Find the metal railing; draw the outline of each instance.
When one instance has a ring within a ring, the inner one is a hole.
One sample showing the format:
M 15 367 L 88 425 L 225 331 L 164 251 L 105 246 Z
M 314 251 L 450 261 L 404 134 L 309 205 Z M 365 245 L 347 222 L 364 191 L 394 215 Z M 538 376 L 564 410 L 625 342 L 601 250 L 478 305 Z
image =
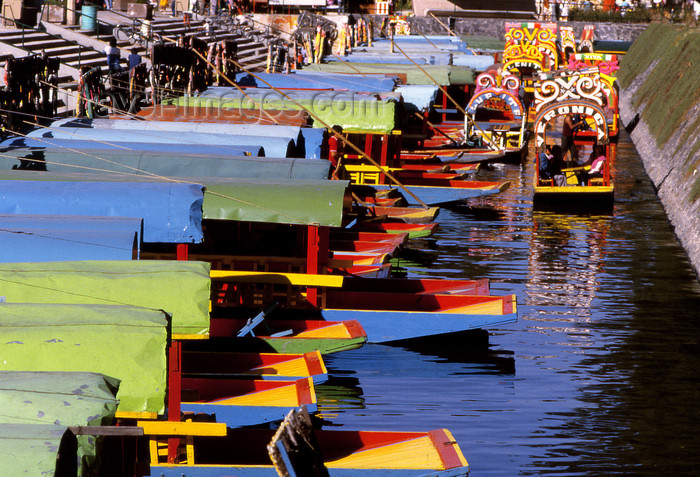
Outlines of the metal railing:
M 37 50 L 26 48 L 25 35 L 26 30 L 30 30 L 47 36 L 52 39 L 60 40 L 66 42 L 71 43 L 78 47 L 78 70 L 82 65 L 82 53 L 83 49 L 97 51 L 91 48 L 78 44 L 80 43 L 72 42 L 62 37 L 45 31 L 36 26 L 32 26 L 22 23 L 19 19 L 7 17 L 3 15 L 0 15 L 0 21 L 13 23 L 21 29 L 21 47 L 14 44 L 11 45 L 30 53 L 36 53 Z

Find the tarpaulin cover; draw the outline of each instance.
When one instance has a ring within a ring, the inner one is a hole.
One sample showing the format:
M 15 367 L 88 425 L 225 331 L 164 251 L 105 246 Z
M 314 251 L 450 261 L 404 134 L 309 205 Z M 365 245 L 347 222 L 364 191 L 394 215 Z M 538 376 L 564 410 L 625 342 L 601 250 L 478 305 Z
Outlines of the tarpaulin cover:
M 0 409 L 4 409 L 0 416 L 0 423 L 31 424 L 48 424 L 60 426 L 94 426 L 113 425 L 118 403 L 116 396 L 119 385 L 118 379 L 91 372 L 53 372 L 45 371 L 33 372 L 11 371 L 0 371 Z M 80 467 L 87 469 L 91 467 L 96 456 L 95 437 L 87 436 L 77 436 Z
M 342 223 L 343 199 L 349 181 L 328 181 L 255 179 L 190 178 L 182 179 L 204 184 L 205 189 L 212 193 L 205 194 L 203 217 L 207 219 L 237 220 L 304 225 L 338 226 Z M 81 181 L 124 181 L 137 183 L 139 179 L 132 176 L 94 174 L 31 172 L 21 171 L 0 171 L 0 179 L 12 178 L 27 179 L 35 177 L 45 181 L 60 180 Z M 146 184 L 154 179 L 143 178 Z
M 353 63 L 352 66 L 339 62 L 322 64 L 311 64 L 304 67 L 310 71 L 357 74 L 357 70 L 364 74 L 373 73 L 396 74 L 406 74 L 408 85 L 434 85 L 436 81 L 440 86 L 475 84 L 475 75 L 472 69 L 462 66 L 455 66 L 421 65 L 422 70 L 414 65 L 403 65 L 386 63 L 382 64 L 376 63 Z
M 74 260 L 128 260 L 138 258 L 136 250 L 136 233 L 123 231 L 68 230 L 16 228 L 13 229 L 0 225 L 0 262 L 36 262 Z
M 85 170 L 141 175 L 147 177 L 164 178 L 175 177 L 182 178 L 201 174 L 213 177 L 239 177 L 280 178 L 322 180 L 329 177 L 330 161 L 318 161 L 323 140 L 323 130 L 309 129 L 314 132 L 309 134 L 308 143 L 304 134 L 300 143 L 304 150 L 317 150 L 311 153 L 315 158 L 307 159 L 201 154 L 185 154 L 166 152 L 128 151 L 90 149 L 83 149 L 76 151 L 65 149 L 48 149 L 44 151 L 33 151 L 27 148 L 18 148 L 5 152 L 4 156 L 28 157 L 46 162 L 46 170 L 50 172 L 70 172 Z
M 340 226 L 342 221 L 344 193 L 348 185 L 348 181 L 241 181 L 237 180 L 224 183 L 207 182 L 204 203 L 204 219 L 213 219 L 308 225 Z
M 123 217 L 95 217 L 68 215 L 36 215 L 0 214 L 0 262 L 28 262 L 78 260 L 126 260 L 138 258 L 142 225 L 142 219 Z
M 241 146 L 246 149 L 260 146 L 264 148 L 266 155 L 277 157 L 287 157 L 294 152 L 296 138 L 269 136 L 249 136 L 195 132 L 152 130 L 131 130 L 80 128 L 73 128 L 64 126 L 59 128 L 41 128 L 28 133 L 27 137 L 51 139 L 64 139 L 71 140 L 75 139 L 90 142 L 103 142 L 112 143 L 116 142 L 129 143 L 204 145 L 215 146 L 221 149 L 219 153 L 239 153 Z M 230 151 L 229 147 L 234 147 Z
M 452 54 L 448 52 L 443 52 L 433 49 L 432 52 L 420 51 L 405 52 L 408 58 L 400 52 L 392 53 L 384 51 L 375 51 L 369 50 L 361 52 L 357 52 L 353 51 L 352 54 L 342 57 L 329 56 L 325 59 L 330 62 L 370 63 L 384 63 L 408 65 L 449 65 L 452 63 Z
M 396 119 L 396 103 L 400 96 L 393 92 L 369 94 L 350 91 L 325 91 L 287 90 L 283 94 L 273 90 L 261 88 L 250 88 L 245 91 L 245 95 L 234 88 L 222 87 L 215 87 L 204 91 L 201 95 L 180 97 L 167 101 L 168 104 L 175 104 L 179 106 L 258 110 L 308 110 L 314 121 L 314 127 L 331 127 L 337 124 L 345 129 L 358 129 L 389 133 L 394 127 Z
M 396 92 L 400 93 L 404 100 L 404 105 L 408 111 L 420 111 L 418 112 L 428 111 L 435 102 L 439 88 L 437 85 L 401 85 L 396 88 Z
M 167 382 L 167 317 L 164 311 L 124 305 L 98 305 L 7 303 L 0 305 L 0 329 L 2 333 L 0 371 L 79 371 L 99 373 L 119 379 L 121 383 L 117 395 L 119 412 L 148 412 L 160 414 L 164 413 Z
M 135 217 L 143 218 L 143 242 L 189 243 L 202 241 L 201 214 L 203 194 L 201 185 L 185 183 L 167 183 L 50 181 L 46 180 L 30 181 L 2 180 L 0 184 L 0 214 L 46 214 Z
M 265 155 L 265 149 L 260 145 L 222 146 L 216 146 L 201 144 L 180 144 L 136 142 L 124 142 L 124 138 L 120 141 L 102 142 L 90 140 L 22 137 L 9 139 L 0 143 L 0 152 L 4 153 L 0 156 L 0 168 L 10 169 L 15 163 L 14 159 L 6 160 L 3 154 L 8 150 L 19 147 L 30 147 L 40 151 L 53 148 L 81 150 L 94 149 L 124 151 L 144 151 L 191 154 L 244 155 L 260 156 Z
M 57 460 L 60 450 L 63 459 L 78 459 L 75 451 L 69 453 L 67 448 L 61 448 L 61 441 L 65 433 L 73 434 L 64 426 L 41 424 L 0 424 L 0 470 L 2 476 L 34 476 L 51 477 L 56 475 Z
M 270 73 L 255 73 L 255 77 L 248 73 L 240 73 L 236 75 L 236 83 L 241 86 L 246 87 L 268 88 L 289 89 L 323 89 L 344 90 L 362 92 L 383 92 L 392 91 L 396 84 L 396 78 L 375 76 L 369 77 L 332 74 L 325 75 L 307 74 L 301 70 L 292 74 Z
M 133 261 L 90 261 L 23 263 L 10 263 L 0 264 L 0 294 L 5 297 L 8 303 L 46 303 L 117 304 L 139 306 L 152 309 L 162 309 L 172 316 L 172 333 L 191 334 L 207 334 L 209 329 L 210 267 L 208 263 L 192 261 L 161 261 L 157 260 Z
M 295 142 L 295 152 L 305 152 L 300 147 L 303 137 L 299 126 L 218 123 L 209 122 L 209 123 L 178 121 L 144 120 L 112 119 L 67 118 L 55 121 L 50 124 L 50 128 L 64 127 L 120 130 L 126 134 L 130 134 L 123 131 L 157 131 L 180 132 L 243 136 L 287 138 Z M 303 155 L 295 155 L 291 157 L 312 157 Z
M 89 230 L 122 231 L 135 232 L 140 238 L 142 226 L 142 219 L 130 217 L 61 215 L 32 215 L 10 214 L 0 214 L 0 227 L 5 228 L 37 228 L 71 230 Z

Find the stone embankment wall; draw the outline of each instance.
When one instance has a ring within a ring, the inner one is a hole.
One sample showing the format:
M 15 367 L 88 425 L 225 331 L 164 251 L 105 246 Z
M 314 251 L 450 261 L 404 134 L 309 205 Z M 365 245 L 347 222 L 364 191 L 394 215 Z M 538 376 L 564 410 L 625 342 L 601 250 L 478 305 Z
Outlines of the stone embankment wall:
M 444 35 L 449 34 L 445 26 L 449 27 L 456 34 L 462 36 L 477 36 L 496 37 L 500 40 L 504 40 L 506 22 L 535 21 L 533 20 L 482 18 L 459 18 L 439 17 L 440 21 L 433 17 L 414 17 L 410 19 L 412 30 L 415 34 L 434 35 Z M 596 23 L 595 39 L 599 40 L 614 41 L 633 41 L 647 28 L 646 24 Z M 584 26 L 590 22 L 560 22 L 573 27 L 576 37 L 580 39 Z
M 636 41 L 623 60 L 618 76 L 621 89 L 621 118 L 630 133 L 648 175 L 655 187 L 669 219 L 696 272 L 700 277 L 700 76 L 697 71 L 700 60 L 700 31 L 695 28 L 665 24 L 652 24 Z

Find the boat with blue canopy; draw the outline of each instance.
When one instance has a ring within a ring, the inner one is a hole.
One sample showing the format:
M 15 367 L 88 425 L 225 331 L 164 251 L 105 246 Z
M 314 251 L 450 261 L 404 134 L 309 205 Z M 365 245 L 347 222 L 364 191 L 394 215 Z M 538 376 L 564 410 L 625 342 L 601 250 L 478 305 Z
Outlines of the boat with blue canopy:
M 221 149 L 219 153 L 233 152 L 238 148 L 253 148 L 264 144 L 265 155 L 269 155 L 273 157 L 293 157 L 296 152 L 295 138 L 270 136 L 250 136 L 193 132 L 150 130 L 132 130 L 102 129 L 63 126 L 55 128 L 40 128 L 30 132 L 26 136 L 30 138 L 37 138 L 46 139 L 50 141 L 55 139 L 76 140 L 105 143 L 137 144 L 144 143 L 150 144 L 187 145 L 195 146 L 202 144 Z M 227 149 L 231 147 L 235 148 L 233 150 Z
M 90 259 L 105 260 L 115 259 L 120 260 L 137 259 L 140 251 L 143 223 L 142 218 L 63 215 L 44 215 L 0 214 L 2 240 L 13 240 L 10 235 L 32 234 L 38 230 L 40 236 L 44 230 L 59 235 L 59 238 L 50 237 L 36 239 L 43 243 L 41 247 L 33 247 L 28 244 L 35 239 L 31 238 L 27 242 L 19 247 L 4 246 L 0 248 L 0 255 L 5 262 L 16 262 L 80 260 Z M 75 235 L 74 240 L 69 239 L 67 244 L 63 232 Z M 92 234 L 96 240 L 87 240 L 83 233 Z M 116 246 L 103 241 L 103 237 L 116 242 Z M 87 244 L 89 254 L 81 245 Z
M 398 78 L 383 75 L 353 76 L 342 74 L 325 74 L 321 75 L 303 70 L 298 70 L 291 74 L 271 73 L 237 73 L 235 81 L 238 86 L 246 88 L 272 88 L 285 89 L 342 90 L 364 92 L 385 92 L 394 90 Z
M 137 183 L 37 180 L 42 173 L 33 172 L 25 176 L 29 180 L 0 180 L 0 186 L 3 191 L 3 200 L 0 204 L 0 214 L 69 215 L 131 217 L 143 218 L 143 242 L 187 243 L 200 242 L 203 236 L 201 225 L 201 209 L 204 198 L 202 186 L 197 184 L 168 182 L 150 182 Z
M 31 164 L 35 167 L 42 166 L 43 170 L 54 173 L 68 173 L 82 170 L 99 171 L 104 174 L 115 173 L 157 178 L 174 178 L 191 177 L 194 171 L 205 173 L 210 177 L 261 178 L 307 180 L 328 180 L 331 164 L 325 160 L 205 154 L 140 151 L 108 149 L 38 148 L 17 147 L 6 151 L 0 159 L 1 169 L 26 168 Z
M 35 137 L 15 137 L 0 142 L 0 152 L 4 153 L 15 148 L 32 148 L 38 151 L 53 148 L 78 150 L 93 149 L 123 151 L 145 151 L 167 153 L 229 155 L 242 156 L 240 155 L 265 156 L 265 147 L 258 145 L 232 146 L 215 146 L 191 144 L 180 144 L 160 143 L 113 141 L 109 143 L 95 140 L 43 138 Z M 5 161 L 0 161 L 4 168 L 12 168 L 12 161 L 8 167 Z M 30 168 L 28 165 L 19 168 Z M 39 167 L 35 166 L 31 168 L 37 169 Z

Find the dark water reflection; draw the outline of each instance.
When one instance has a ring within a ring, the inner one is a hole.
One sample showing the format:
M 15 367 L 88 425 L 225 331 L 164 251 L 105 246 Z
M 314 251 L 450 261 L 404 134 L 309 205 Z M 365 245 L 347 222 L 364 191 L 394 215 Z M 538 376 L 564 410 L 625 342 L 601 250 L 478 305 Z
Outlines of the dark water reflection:
M 700 287 L 674 235 L 625 131 L 619 143 L 616 165 L 616 204 L 610 215 L 568 215 L 532 210 L 531 164 L 503 166 L 479 173 L 484 179 L 506 177 L 512 185 L 504 194 L 465 206 L 442 210 L 439 217 L 440 228 L 435 238 L 414 242 L 414 257 L 428 260 L 405 260 L 408 276 L 426 276 L 490 278 L 494 294 L 516 293 L 518 297 L 520 322 L 484 333 L 461 334 L 448 342 L 430 342 L 399 346 L 374 345 L 328 357 L 327 364 L 334 377 L 328 389 L 319 388 L 320 406 L 334 425 L 356 429 L 419 429 L 448 428 L 459 442 L 475 476 L 554 475 L 699 475 L 700 442 L 695 435 L 700 426 L 700 345 Z

